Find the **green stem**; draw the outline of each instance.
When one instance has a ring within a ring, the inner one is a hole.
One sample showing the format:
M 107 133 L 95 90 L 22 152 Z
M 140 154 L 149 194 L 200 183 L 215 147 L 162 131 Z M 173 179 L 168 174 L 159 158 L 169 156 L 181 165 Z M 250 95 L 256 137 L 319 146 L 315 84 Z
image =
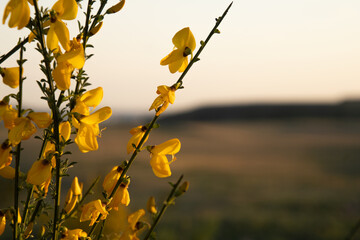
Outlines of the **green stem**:
M 37 214 L 39 211 L 42 203 L 42 199 L 38 201 L 37 200 L 36 206 L 29 221 L 30 222 L 34 222 Z
M 34 188 L 32 185 L 31 187 L 28 191 L 28 193 L 24 208 L 22 219 L 22 223 L 25 223 L 26 225 L 26 220 L 28 212 L 28 208 L 30 201 L 31 198 L 34 190 Z
M 178 187 L 183 177 L 183 175 L 182 174 L 176 183 L 173 187 L 172 191 L 171 191 L 166 200 L 163 204 L 162 208 L 159 213 L 156 217 L 151 227 L 147 233 L 144 239 L 145 240 L 147 240 L 150 236 L 151 234 L 154 230 L 159 221 L 165 212 L 167 208 L 173 199 L 175 194 L 176 190 Z
M 60 153 L 59 129 L 59 125 L 61 121 L 60 116 L 59 110 L 56 104 L 55 95 L 55 90 L 51 73 L 51 69 L 50 65 L 51 59 L 45 47 L 43 30 L 41 21 L 40 20 L 40 13 L 38 8 L 37 1 L 34 1 L 34 5 L 36 18 L 36 23 L 39 35 L 38 39 L 40 44 L 42 54 L 44 58 L 45 68 L 45 73 L 49 87 L 49 105 L 51 109 L 53 117 L 53 128 L 55 144 L 55 148 L 56 152 Z M 56 163 L 56 169 L 55 192 L 54 216 L 53 223 L 53 239 L 55 240 L 58 238 L 57 229 L 58 219 L 60 204 L 60 188 L 61 183 L 60 170 L 60 155 L 55 153 Z
M 14 200 L 14 207 L 15 211 L 14 216 L 14 234 L 13 239 L 17 239 L 19 235 L 18 229 L 19 230 L 18 218 L 19 204 L 19 190 L 20 192 L 19 185 L 20 163 L 21 145 L 21 141 L 17 146 L 15 159 L 16 157 L 15 166 L 15 179 Z M 23 64 L 23 53 L 24 49 L 21 45 L 20 52 L 20 58 L 18 62 L 19 66 L 19 91 L 17 95 L 18 107 L 18 117 L 21 117 L 22 109 L 22 104 L 23 82 L 23 76 L 22 78 L 23 70 L 22 66 Z
M 85 51 L 87 40 L 88 31 L 90 16 L 91 12 L 91 8 L 93 1 L 94 0 L 88 0 L 87 10 L 84 30 L 83 31 L 83 47 Z
M 24 40 L 19 43 L 12 49 L 6 54 L 1 56 L 0 59 L 0 64 L 10 57 L 13 54 L 27 43 L 29 38 L 27 36 Z
M 360 228 L 360 218 L 355 225 L 354 227 L 353 225 L 353 227 L 345 239 L 346 240 L 352 240 L 355 236 L 355 235 Z

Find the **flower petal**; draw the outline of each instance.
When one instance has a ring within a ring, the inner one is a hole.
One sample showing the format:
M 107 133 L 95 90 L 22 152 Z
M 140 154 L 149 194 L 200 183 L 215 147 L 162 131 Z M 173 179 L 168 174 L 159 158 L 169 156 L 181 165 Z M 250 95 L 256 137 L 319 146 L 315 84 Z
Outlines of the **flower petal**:
M 86 106 L 95 108 L 95 107 L 99 105 L 102 100 L 103 96 L 103 91 L 102 87 L 98 87 L 98 88 L 90 90 L 85 93 L 80 97 L 80 101 L 82 101 Z
M 177 32 L 172 39 L 172 41 L 176 48 L 184 50 L 185 46 L 186 48 L 186 43 L 188 42 L 190 31 L 189 27 L 186 27 Z
M 171 63 L 176 62 L 183 59 L 184 58 L 183 53 L 180 49 L 175 49 L 177 50 L 174 50 L 160 61 L 160 65 L 167 65 Z
M 152 150 L 151 151 L 152 154 L 159 154 L 163 155 L 168 154 L 175 154 L 180 151 L 181 144 L 179 140 L 180 139 L 175 138 L 170 140 L 169 140 L 161 144 L 154 146 Z
M 83 123 L 90 125 L 95 124 L 97 124 L 106 120 L 112 115 L 112 111 L 110 107 L 103 107 L 92 114 L 81 119 L 80 122 Z
M 44 112 L 32 112 L 28 114 L 28 116 L 31 120 L 35 122 L 39 128 L 46 128 L 51 124 L 52 120 L 51 116 L 48 113 Z
M 171 176 L 171 171 L 170 169 L 168 160 L 166 156 L 164 155 L 152 154 L 152 157 L 150 161 L 150 164 L 154 173 L 157 177 L 162 178 Z

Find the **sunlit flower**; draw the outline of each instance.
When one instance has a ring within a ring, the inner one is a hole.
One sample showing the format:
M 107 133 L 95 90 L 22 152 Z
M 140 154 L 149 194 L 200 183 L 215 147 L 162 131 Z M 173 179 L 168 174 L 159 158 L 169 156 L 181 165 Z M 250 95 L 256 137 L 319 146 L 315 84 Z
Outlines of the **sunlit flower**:
M 49 126 L 52 120 L 50 115 L 48 113 L 36 112 L 32 112 L 27 115 L 27 117 L 19 117 L 14 120 L 14 125 L 10 130 L 8 134 L 8 138 L 10 142 L 13 146 L 17 145 L 21 140 L 26 140 L 30 138 L 36 131 L 36 128 L 32 122 L 33 121 L 36 123 L 39 128 L 45 128 Z M 5 116 L 3 115 L 4 123 L 5 121 Z
M 0 74 L 3 78 L 3 83 L 7 85 L 12 88 L 17 88 L 19 85 L 19 78 L 20 76 L 19 67 L 13 67 L 9 68 L 0 68 Z
M 127 152 L 128 154 L 134 151 L 135 150 L 133 145 L 138 146 L 138 145 L 143 137 L 147 129 L 147 127 L 145 126 L 137 126 L 139 127 L 132 128 L 130 131 L 130 132 L 132 135 L 132 136 L 128 142 L 127 147 Z M 143 143 L 143 144 L 147 141 L 148 137 L 149 136 L 147 136 Z
M 80 239 L 85 238 L 87 237 L 87 233 L 81 229 L 76 229 L 70 230 L 66 229 L 66 231 L 62 232 L 61 239 L 62 240 L 76 240 Z
M 169 104 L 169 103 L 173 104 L 175 100 L 175 91 L 176 91 L 175 87 L 170 87 L 163 85 L 159 86 L 158 85 L 157 91 L 156 93 L 160 95 L 154 100 L 154 101 L 149 110 L 150 111 L 153 109 L 157 110 L 156 115 L 158 116 L 163 112 L 165 111 Z M 159 110 L 158 108 L 161 106 L 161 107 Z
M 2 235 L 5 229 L 6 223 L 6 219 L 5 212 L 4 214 L 1 210 L 0 213 L 0 235 Z
M 154 173 L 156 176 L 161 178 L 171 176 L 171 171 L 169 165 L 172 162 L 176 160 L 175 156 L 174 155 L 178 152 L 179 152 L 181 145 L 179 140 L 175 138 L 167 141 L 161 144 L 154 146 L 150 148 L 151 156 L 150 164 L 152 168 Z M 172 155 L 172 160 L 169 162 L 166 156 L 167 155 Z
M 90 108 L 94 108 L 99 105 L 103 97 L 103 91 L 102 87 L 98 87 L 98 88 L 93 89 L 86 92 L 76 100 L 76 104 L 72 112 L 76 112 L 82 115 L 87 116 L 90 114 Z
M 34 185 L 41 185 L 45 183 L 50 179 L 51 179 L 51 171 L 53 167 L 50 161 L 46 159 L 41 160 L 35 161 L 30 169 L 27 174 L 27 177 L 26 182 L 27 182 Z
M 105 208 L 105 204 L 104 204 L 99 200 L 95 200 L 84 205 L 83 208 L 80 218 L 80 222 L 91 220 L 90 221 L 89 227 L 93 225 L 100 214 L 102 215 L 101 219 L 103 220 L 104 219 L 107 217 L 108 213 Z
M 124 206 L 128 206 L 130 202 L 130 196 L 128 190 L 128 186 L 130 182 L 126 183 L 121 183 L 110 203 L 109 202 L 108 207 L 112 208 L 117 211 L 119 207 L 120 204 L 123 204 Z
M 82 194 L 82 190 L 77 178 L 76 176 L 73 180 L 71 187 L 68 192 L 66 198 L 65 203 L 65 207 L 64 209 L 66 212 L 67 213 L 71 212 L 74 208 L 77 202 Z
M 75 0 L 58 0 L 53 6 L 50 13 L 50 27 L 47 36 L 47 47 L 51 50 L 58 52 L 60 49 L 58 44 L 59 42 L 66 51 L 70 51 L 70 42 L 69 31 L 66 26 L 66 24 L 61 20 L 72 20 L 76 18 L 78 9 L 78 6 Z
M 30 9 L 28 3 L 29 1 L 32 5 L 32 1 L 22 0 L 10 0 L 6 6 L 4 12 L 2 22 L 4 25 L 10 13 L 10 19 L 7 25 L 11 28 L 18 27 L 16 28 L 21 29 L 27 25 L 30 19 Z
M 72 112 L 78 113 L 81 115 L 78 119 L 75 117 L 72 118 L 74 127 L 78 129 L 77 135 L 75 139 L 75 142 L 78 146 L 81 152 L 94 151 L 98 149 L 98 145 L 97 138 L 100 134 L 99 123 L 100 123 L 106 120 L 112 115 L 112 111 L 110 107 L 104 107 L 98 110 L 90 115 L 90 107 L 94 107 L 98 105 L 102 98 L 102 88 L 98 88 L 93 90 L 86 93 L 76 101 L 76 105 Z
M 114 166 L 111 171 L 107 174 L 103 182 L 103 186 L 104 190 L 107 194 L 111 194 L 116 184 L 120 177 L 123 170 L 124 169 L 120 166 Z
M 188 64 L 188 55 L 192 55 L 192 54 L 196 47 L 196 44 L 195 39 L 192 33 L 188 27 L 177 32 L 174 36 L 172 40 L 173 44 L 174 44 L 175 48 L 172 52 L 162 59 L 160 62 L 161 65 L 169 65 L 169 69 L 171 73 L 174 73 L 178 71 L 183 72 L 186 68 Z
M 52 73 L 55 82 L 57 87 L 61 90 L 65 90 L 69 89 L 71 76 L 74 69 L 81 69 L 84 65 L 85 61 L 84 50 L 82 45 L 79 39 L 74 38 L 70 43 L 69 50 L 57 57 L 57 65 L 54 69 Z
M 12 160 L 12 154 L 10 153 L 11 151 L 11 146 L 8 141 L 5 141 L 5 142 L 1 144 L 0 151 L 0 169 L 1 169 L 5 167 L 10 165 Z
M 145 215 L 145 210 L 143 209 L 139 209 L 139 210 L 135 212 L 128 216 L 128 226 L 125 231 L 121 235 L 119 240 L 139 240 L 139 239 L 136 235 L 143 229 L 145 225 L 141 222 L 139 221 L 141 217 Z

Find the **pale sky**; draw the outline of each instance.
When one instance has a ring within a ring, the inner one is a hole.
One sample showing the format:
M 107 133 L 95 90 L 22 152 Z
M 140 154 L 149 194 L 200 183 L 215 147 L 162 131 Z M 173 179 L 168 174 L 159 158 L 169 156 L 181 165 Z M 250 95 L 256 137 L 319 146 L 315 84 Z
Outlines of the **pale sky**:
M 207 105 L 288 102 L 334 102 L 349 98 L 360 98 L 360 0 L 236 0 L 220 27 L 221 34 L 214 36 L 184 80 L 185 89 L 177 92 L 175 103 L 169 107 L 169 112 L 181 111 Z M 99 33 L 89 41 L 96 47 L 87 51 L 96 55 L 84 65 L 93 85 L 89 89 L 100 86 L 104 87 L 104 99 L 100 106 L 110 106 L 117 115 L 124 113 L 145 114 L 156 96 L 155 90 L 158 85 L 172 85 L 181 74 L 171 74 L 166 67 L 160 66 L 159 61 L 173 49 L 171 39 L 175 33 L 185 27 L 190 27 L 199 46 L 200 40 L 204 40 L 215 23 L 215 18 L 221 15 L 231 1 L 225 0 L 128 0 L 120 13 L 106 16 L 103 27 Z M 25 96 L 26 106 L 36 110 L 45 105 L 40 98 L 36 80 L 44 77 L 38 69 L 39 53 L 29 50 L 34 47 L 33 43 L 27 46 L 25 72 L 27 79 L 25 83 Z M 1 39 L 0 55 L 6 53 L 19 38 L 28 34 L 28 30 L 9 29 L 6 25 L 0 25 Z M 71 38 L 77 35 L 76 22 L 68 22 Z M 3 84 L 0 88 L 0 97 L 15 91 Z M 16 56 L 3 63 L 0 67 L 9 67 L 16 66 Z M 7 1 L 0 1 L 1 15 Z M 40 6 L 45 0 L 38 0 Z M 112 5 L 118 1 L 109 1 Z M 84 8 L 87 1 L 83 0 Z

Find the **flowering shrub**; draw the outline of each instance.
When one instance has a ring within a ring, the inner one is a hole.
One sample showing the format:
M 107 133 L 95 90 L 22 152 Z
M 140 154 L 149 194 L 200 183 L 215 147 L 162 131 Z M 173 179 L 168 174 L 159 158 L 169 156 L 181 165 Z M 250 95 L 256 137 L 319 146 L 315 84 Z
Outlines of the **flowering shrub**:
M 101 87 L 94 89 L 87 89 L 90 85 L 84 67 L 85 61 L 91 57 L 86 54 L 87 43 L 90 38 L 99 32 L 106 19 L 106 15 L 119 12 L 125 6 L 125 0 L 119 2 L 105 11 L 107 0 L 101 0 L 97 14 L 92 14 L 94 0 L 89 0 L 85 14 L 86 18 L 84 25 L 79 24 L 79 33 L 75 35 L 69 31 L 65 22 L 77 20 L 79 7 L 76 0 L 57 0 L 50 9 L 40 8 L 36 0 L 10 0 L 6 6 L 3 17 L 3 25 L 7 21 L 10 28 L 28 28 L 31 32 L 7 54 L 0 58 L 0 65 L 11 55 L 20 51 L 18 66 L 0 67 L 0 72 L 4 84 L 16 90 L 3 98 L 0 103 L 0 117 L 9 133 L 4 139 L 0 149 L 0 176 L 14 180 L 14 206 L 0 210 L 0 236 L 8 228 L 12 228 L 14 239 L 34 238 L 39 239 L 99 239 L 103 237 L 102 231 L 107 217 L 113 210 L 117 211 L 120 205 L 130 206 L 130 195 L 128 189 L 130 178 L 127 172 L 140 151 L 148 150 L 150 154 L 150 166 L 157 177 L 163 178 L 171 176 L 170 163 L 176 159 L 175 154 L 179 152 L 181 144 L 179 139 L 175 138 L 153 146 L 144 146 L 152 129 L 157 127 L 156 121 L 175 100 L 175 91 L 183 88 L 183 78 L 196 60 L 214 33 L 219 33 L 218 27 L 231 5 L 226 10 L 222 16 L 216 19 L 216 23 L 206 40 L 200 42 L 200 47 L 195 54 L 196 44 L 194 36 L 189 27 L 184 28 L 176 33 L 173 38 L 174 50 L 160 61 L 160 65 L 168 65 L 171 73 L 182 72 L 178 81 L 171 86 L 160 85 L 155 93 L 160 94 L 151 105 L 149 110 L 155 112 L 151 122 L 129 130 L 132 135 L 126 147 L 130 158 L 113 167 L 103 180 L 103 198 L 88 202 L 87 198 L 97 181 L 84 191 L 84 186 L 75 175 L 63 205 L 60 201 L 61 179 L 67 175 L 67 171 L 73 164 L 63 157 L 70 143 L 75 142 L 82 153 L 99 150 L 97 137 L 102 133 L 98 125 L 111 117 L 112 109 L 106 106 L 98 108 L 103 97 L 103 91 Z M 42 93 L 41 99 L 47 101 L 49 112 L 37 112 L 32 109 L 23 109 L 23 77 L 24 45 L 31 41 L 36 41 L 36 50 L 40 52 L 43 59 L 39 65 L 46 78 L 37 81 Z M 136 240 L 140 232 L 147 230 L 144 239 L 148 239 L 168 206 L 174 203 L 175 199 L 188 190 L 189 183 L 181 176 L 176 183 L 171 184 L 172 189 L 158 212 L 154 197 L 150 197 L 147 206 L 148 212 L 153 218 L 153 223 L 146 223 L 142 218 L 146 213 L 144 209 L 137 210 L 128 216 L 128 226 L 116 239 Z M 34 135 L 38 128 L 41 129 L 41 144 L 38 159 L 35 159 L 25 178 L 21 177 L 20 169 L 22 148 L 21 143 Z M 52 218 L 46 226 L 42 226 L 39 235 L 32 235 L 32 231 L 44 209 L 43 202 L 52 202 L 53 209 Z M 89 222 L 90 229 L 67 229 L 67 220 L 71 217 L 77 217 L 79 222 Z M 20 191 L 27 191 L 27 198 L 20 202 Z M 30 7 L 34 9 L 35 15 L 31 18 Z M 173 156 L 170 162 L 167 155 Z

